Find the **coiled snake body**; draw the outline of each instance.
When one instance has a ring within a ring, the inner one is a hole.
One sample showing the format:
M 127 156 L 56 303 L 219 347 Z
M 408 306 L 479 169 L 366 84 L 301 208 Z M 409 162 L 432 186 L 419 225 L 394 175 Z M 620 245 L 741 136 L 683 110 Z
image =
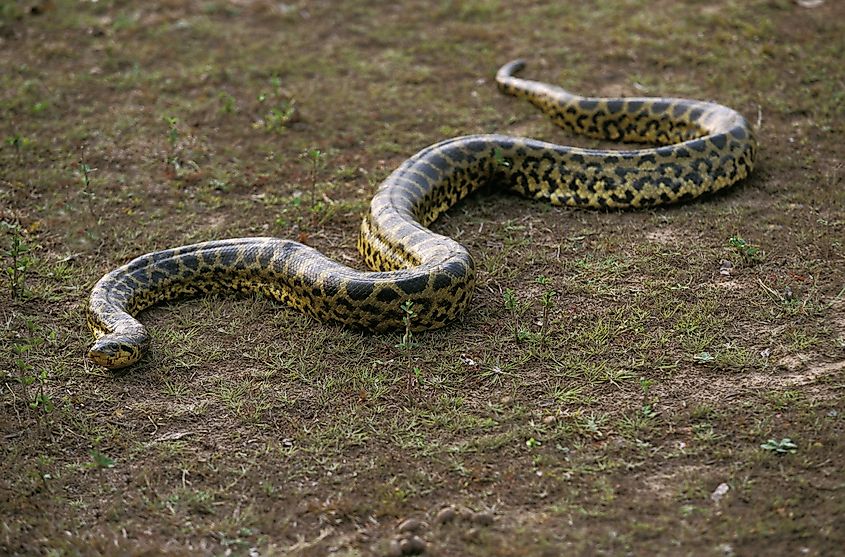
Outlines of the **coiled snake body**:
M 469 193 L 492 181 L 503 182 L 519 193 L 559 205 L 598 208 L 638 208 L 687 200 L 731 185 L 751 173 L 756 145 L 746 120 L 734 110 L 715 103 L 671 98 L 595 98 L 576 96 L 556 86 L 514 77 L 524 64 L 518 60 L 503 66 L 495 76 L 501 92 L 528 100 L 564 129 L 591 137 L 656 144 L 652 148 L 612 151 L 576 148 L 505 135 L 474 135 L 448 139 L 423 149 L 403 163 L 380 185 L 362 222 L 358 248 L 372 272 L 355 270 L 332 260 L 312 248 L 293 241 L 268 237 L 238 238 L 206 242 L 145 254 L 102 277 L 92 290 L 88 306 L 88 322 L 97 339 L 87 354 L 95 363 L 112 369 L 129 365 L 140 359 L 150 340 L 145 328 L 132 315 L 157 302 L 226 288 L 268 296 L 320 319 L 379 332 L 403 327 L 402 303 L 413 301 L 415 330 L 439 328 L 463 313 L 471 297 L 475 279 L 473 260 L 467 250 L 455 241 L 427 230 L 427 225 Z

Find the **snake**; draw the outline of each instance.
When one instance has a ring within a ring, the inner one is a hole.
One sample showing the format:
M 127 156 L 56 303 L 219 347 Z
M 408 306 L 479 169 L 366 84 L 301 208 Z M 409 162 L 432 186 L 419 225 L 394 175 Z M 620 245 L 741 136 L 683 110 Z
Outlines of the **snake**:
M 596 139 L 647 144 L 640 148 L 600 149 L 559 145 L 534 139 L 497 134 L 466 135 L 432 143 L 405 161 L 378 186 L 362 219 L 357 247 L 369 271 L 349 267 L 300 242 L 272 237 L 247 237 L 208 241 L 144 254 L 103 276 L 92 289 L 87 306 L 87 322 L 96 339 L 87 354 L 92 363 L 112 369 L 126 367 L 140 360 L 150 346 L 150 334 L 135 316 L 144 309 L 161 302 L 226 290 L 266 296 L 322 321 L 378 333 L 404 329 L 418 331 L 441 328 L 463 314 L 471 300 L 476 278 L 474 259 L 462 244 L 427 228 L 442 213 L 479 188 L 495 182 L 519 194 L 561 206 L 610 210 L 643 208 L 686 201 L 730 186 L 751 174 L 757 146 L 752 129 L 740 113 L 719 103 L 679 98 L 647 97 L 582 97 L 557 86 L 518 77 L 526 62 L 516 59 L 499 68 L 495 82 L 502 93 L 528 101 L 566 131 Z

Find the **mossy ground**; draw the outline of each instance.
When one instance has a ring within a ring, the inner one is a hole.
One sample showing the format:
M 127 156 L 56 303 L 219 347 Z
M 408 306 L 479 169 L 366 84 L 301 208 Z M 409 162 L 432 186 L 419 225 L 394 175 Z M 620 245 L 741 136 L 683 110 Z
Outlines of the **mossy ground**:
M 56 0 L 0 3 L 0 215 L 31 249 L 22 296 L 5 283 L 0 291 L 0 436 L 0 553 L 112 554 L 385 555 L 400 520 L 414 516 L 431 524 L 421 534 L 431 555 L 690 554 L 702 555 L 833 554 L 845 545 L 845 403 L 845 187 L 843 181 L 845 9 L 833 0 L 811 10 L 785 0 L 650 2 L 340 2 Z M 589 145 L 554 128 L 529 107 L 498 95 L 491 79 L 499 65 L 518 56 L 529 59 L 528 76 L 592 94 L 683 96 L 716 100 L 739 110 L 758 126 L 759 156 L 755 175 L 730 191 L 681 206 L 636 212 L 593 212 L 554 208 L 496 192 L 480 193 L 449 212 L 434 228 L 467 244 L 480 268 L 476 297 L 465 319 L 444 330 L 415 336 L 412 348 L 396 348 L 400 335 L 371 336 L 323 325 L 265 300 L 222 296 L 158 306 L 142 316 L 155 338 L 152 352 L 140 365 L 119 374 L 96 369 L 82 357 L 90 340 L 82 310 L 88 291 L 102 274 L 139 253 L 207 239 L 270 234 L 300 239 L 342 261 L 358 261 L 354 246 L 360 215 L 378 181 L 419 148 L 455 134 L 502 132 Z M 493 515 L 493 523 L 464 518 L 436 527 L 433 515 L 449 504 Z M 794 454 L 761 448 L 769 439 L 797 444 Z M 325 164 L 314 168 L 300 155 L 311 148 L 323 151 Z M 763 252 L 747 258 L 730 238 L 742 238 Z M 2 248 L 9 251 L 14 233 L 6 229 Z M 543 295 L 556 291 L 544 318 Z

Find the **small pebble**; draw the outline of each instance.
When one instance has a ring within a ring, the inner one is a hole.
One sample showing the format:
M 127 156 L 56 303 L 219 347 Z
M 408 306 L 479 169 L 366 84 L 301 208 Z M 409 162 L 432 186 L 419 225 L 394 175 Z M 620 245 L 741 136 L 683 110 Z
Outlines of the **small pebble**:
M 455 507 L 451 506 L 447 506 L 440 510 L 435 517 L 435 523 L 440 524 L 445 524 L 453 521 L 457 514 Z
M 477 541 L 479 537 L 479 529 L 474 527 L 469 529 L 464 532 L 463 537 L 466 541 Z
M 483 526 L 489 526 L 493 524 L 494 520 L 494 515 L 489 512 L 478 512 L 473 515 L 472 519 L 474 523 Z
M 397 529 L 400 532 L 407 533 L 417 532 L 423 528 L 424 524 L 421 520 L 414 518 L 409 518 L 400 523 Z
M 459 515 L 461 519 L 465 521 L 470 522 L 474 519 L 474 512 L 470 509 L 462 506 L 459 510 Z
M 424 540 L 418 536 L 415 535 L 405 538 L 399 541 L 399 546 L 402 552 L 402 555 L 417 555 L 425 552 L 426 548 L 426 544 Z
M 393 539 L 390 543 L 388 548 L 387 557 L 401 557 L 403 553 L 401 548 L 399 539 Z
M 509 396 L 505 396 L 501 398 L 500 403 L 504 406 L 508 406 L 513 402 L 513 398 Z
M 557 421 L 555 416 L 551 415 L 548 415 L 543 418 L 543 423 L 546 425 L 553 425 Z

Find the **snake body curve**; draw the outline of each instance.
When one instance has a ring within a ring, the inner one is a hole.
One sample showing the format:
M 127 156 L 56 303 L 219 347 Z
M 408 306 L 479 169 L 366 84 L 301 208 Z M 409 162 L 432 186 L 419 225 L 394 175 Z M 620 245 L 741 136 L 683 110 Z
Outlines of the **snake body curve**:
M 188 245 L 142 255 L 102 277 L 92 290 L 87 308 L 88 324 L 97 338 L 87 354 L 94 363 L 110 368 L 126 367 L 139 360 L 149 344 L 149 334 L 133 315 L 158 302 L 224 289 L 263 294 L 322 320 L 379 332 L 403 327 L 401 304 L 412 300 L 416 315 L 411 323 L 416 330 L 440 328 L 461 314 L 470 300 L 475 280 L 473 260 L 467 250 L 454 240 L 426 229 L 438 216 L 473 191 L 492 181 L 505 183 L 515 192 L 559 205 L 594 208 L 638 208 L 683 201 L 730 186 L 750 174 L 757 146 L 746 120 L 738 112 L 716 103 L 674 98 L 597 98 L 577 96 L 558 87 L 514 76 L 525 64 L 519 60 L 504 65 L 495 76 L 501 92 L 529 101 L 565 129 L 585 136 L 628 142 L 652 143 L 653 147 L 631 150 L 598 150 L 563 146 L 531 139 L 501 135 L 473 135 L 453 138 L 428 146 L 404 162 L 379 187 L 362 222 L 358 248 L 372 272 L 356 270 L 332 260 L 312 248 L 293 241 L 269 237 L 237 238 Z

